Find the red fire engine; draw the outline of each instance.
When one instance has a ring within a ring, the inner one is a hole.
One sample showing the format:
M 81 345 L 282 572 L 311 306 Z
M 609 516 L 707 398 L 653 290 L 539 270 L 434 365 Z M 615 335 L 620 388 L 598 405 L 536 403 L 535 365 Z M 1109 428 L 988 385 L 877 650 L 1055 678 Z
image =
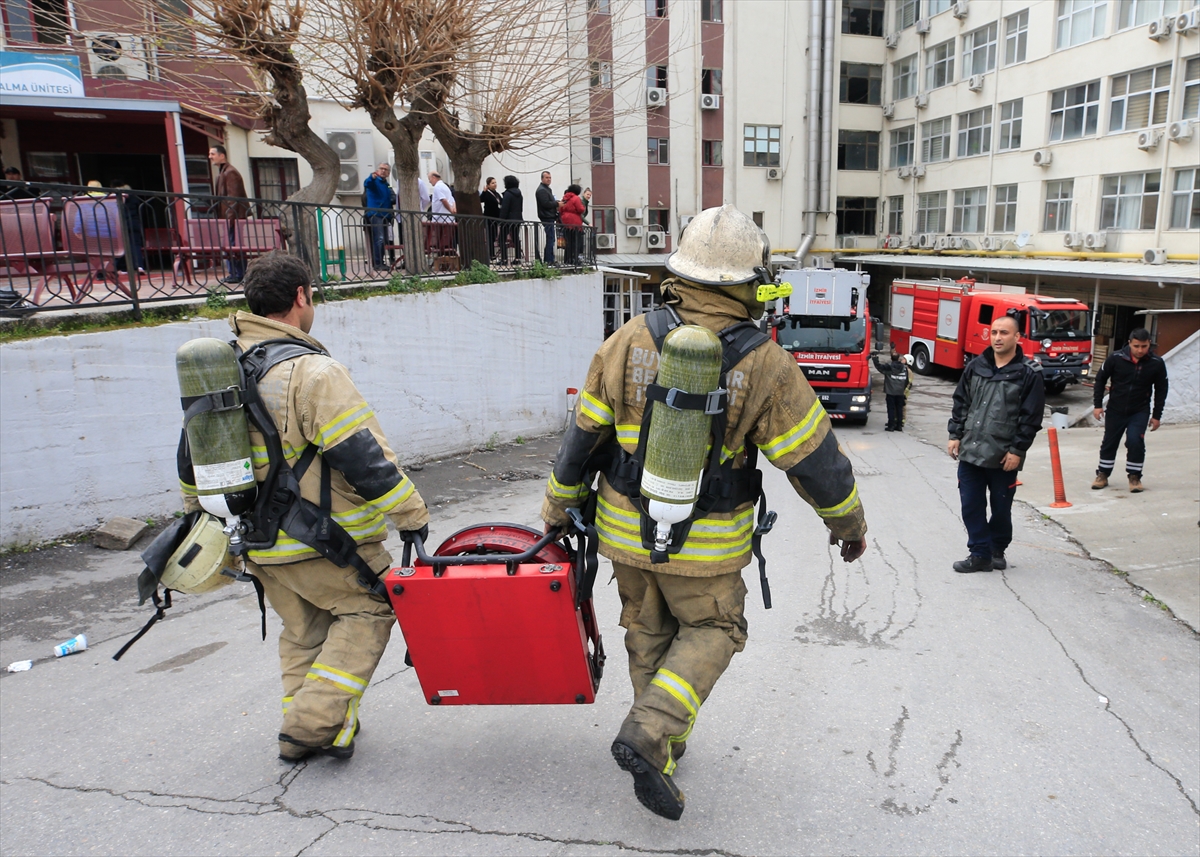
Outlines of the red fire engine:
M 958 370 L 990 345 L 989 330 L 993 319 L 1008 314 L 1017 318 L 1023 353 L 1041 365 L 1047 394 L 1061 393 L 1068 384 L 1078 383 L 1083 371 L 1091 362 L 1091 313 L 1086 305 L 1073 299 L 1027 294 L 1024 287 L 977 283 L 972 279 L 917 281 L 894 280 L 891 290 L 891 343 L 899 352 L 912 354 L 916 373 L 929 374 L 934 364 Z

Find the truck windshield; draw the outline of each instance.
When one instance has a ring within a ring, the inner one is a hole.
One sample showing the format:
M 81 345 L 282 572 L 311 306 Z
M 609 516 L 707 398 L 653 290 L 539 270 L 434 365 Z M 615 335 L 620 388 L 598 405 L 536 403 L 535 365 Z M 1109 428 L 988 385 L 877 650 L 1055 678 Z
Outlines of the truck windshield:
M 1089 312 L 1085 310 L 1071 309 L 1044 310 L 1033 308 L 1031 312 L 1031 338 L 1035 340 L 1047 338 L 1054 339 L 1090 337 Z
M 811 351 L 816 352 L 859 353 L 864 349 L 866 336 L 865 318 L 817 316 L 783 316 L 781 325 L 777 330 L 777 342 L 789 352 Z

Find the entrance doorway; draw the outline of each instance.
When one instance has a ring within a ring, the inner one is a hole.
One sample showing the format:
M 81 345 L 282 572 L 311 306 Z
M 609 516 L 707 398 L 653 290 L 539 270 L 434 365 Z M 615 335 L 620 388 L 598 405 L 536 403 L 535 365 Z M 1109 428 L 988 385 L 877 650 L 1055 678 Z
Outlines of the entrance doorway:
M 156 154 L 124 154 L 76 153 L 80 185 L 92 180 L 98 180 L 106 187 L 111 186 L 113 181 L 123 180 L 134 190 L 162 192 L 168 189 L 166 157 Z

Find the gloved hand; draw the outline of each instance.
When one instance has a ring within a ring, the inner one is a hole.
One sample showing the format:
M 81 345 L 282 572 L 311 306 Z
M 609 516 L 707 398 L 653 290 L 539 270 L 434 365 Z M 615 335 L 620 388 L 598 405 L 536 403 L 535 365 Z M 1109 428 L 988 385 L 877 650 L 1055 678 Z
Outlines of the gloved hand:
M 835 546 L 840 546 L 840 555 L 844 562 L 852 562 L 862 556 L 865 551 L 867 546 L 865 536 L 857 540 L 839 540 L 836 536 L 831 533 L 829 537 L 829 544 Z
M 419 536 L 423 544 L 428 540 L 429 528 L 427 523 L 417 530 L 407 531 L 400 531 L 400 535 L 405 543 L 412 543 L 415 537 Z

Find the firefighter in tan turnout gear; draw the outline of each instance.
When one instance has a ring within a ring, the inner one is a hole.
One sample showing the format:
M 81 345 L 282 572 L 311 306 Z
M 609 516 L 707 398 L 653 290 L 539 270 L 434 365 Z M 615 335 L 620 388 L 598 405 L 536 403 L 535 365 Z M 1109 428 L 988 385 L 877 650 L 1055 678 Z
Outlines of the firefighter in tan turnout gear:
M 268 368 L 257 387 L 276 428 L 286 462 L 294 467 L 312 445 L 317 453 L 300 477 L 300 496 L 314 504 L 325 502 L 328 512 L 358 546 L 357 555 L 374 573 L 388 568 L 392 559 L 380 543 L 387 537 L 386 517 L 404 534 L 423 531 L 429 521 L 425 503 L 399 466 L 373 411 L 356 388 L 345 367 L 335 361 L 309 333 L 314 318 L 310 272 L 300 259 L 273 253 L 249 265 L 243 287 L 251 312 L 238 311 L 230 320 L 240 348 L 247 352 L 267 341 L 284 339 L 310 345 L 308 352 Z M 271 547 L 247 552 L 247 570 L 261 582 L 267 599 L 284 624 L 279 643 L 283 690 L 283 719 L 279 737 L 279 758 L 292 763 L 316 754 L 345 759 L 353 754 L 359 703 L 388 642 L 395 617 L 387 600 L 372 592 L 355 566 L 339 567 L 311 547 L 279 531 Z M 250 428 L 253 469 L 261 491 L 268 472 L 268 446 L 261 431 Z M 186 443 L 180 443 L 180 475 L 187 510 L 198 508 L 193 470 Z
M 595 518 L 601 553 L 612 561 L 623 607 L 621 616 L 635 700 L 611 748 L 618 765 L 633 775 L 636 798 L 652 812 L 676 820 L 683 813 L 684 797 L 671 778 L 702 705 L 733 656 L 744 648 L 747 636 L 741 569 L 750 562 L 756 527 L 754 504 L 762 490 L 755 463 L 758 452 L 787 474 L 792 486 L 822 517 L 845 562 L 856 560 L 865 551 L 865 519 L 850 463 L 839 448 L 826 413 L 791 356 L 744 323 L 764 312 L 757 291 L 770 250 L 765 234 L 745 215 L 729 205 L 704 211 L 691 222 L 666 267 L 675 276 L 661 284 L 666 307 L 630 321 L 609 338 L 593 357 L 574 423 L 565 435 L 549 481 L 541 515 L 548 525 L 566 525 L 568 509 L 586 504 L 592 470 L 601 472 Z M 666 558 L 652 555 L 653 520 L 647 525 L 639 492 L 643 416 L 649 395 L 660 408 L 673 396 L 655 384 L 661 348 L 654 336 L 665 318 L 726 333 L 726 364 L 735 339 L 750 345 L 725 372 L 724 417 L 714 417 L 714 427 L 725 424 L 717 456 L 710 457 L 690 528 Z

